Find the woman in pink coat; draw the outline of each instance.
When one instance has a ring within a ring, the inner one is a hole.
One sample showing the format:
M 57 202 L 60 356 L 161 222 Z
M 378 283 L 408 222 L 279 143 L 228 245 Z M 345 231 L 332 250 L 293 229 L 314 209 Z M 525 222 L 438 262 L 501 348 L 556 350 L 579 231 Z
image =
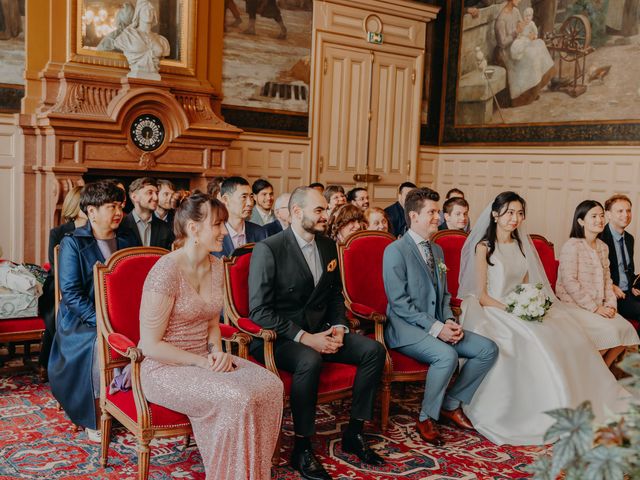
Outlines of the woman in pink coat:
M 605 225 L 603 205 L 594 200 L 585 200 L 578 205 L 575 212 L 570 237 L 561 250 L 559 272 L 556 288 L 557 297 L 564 302 L 573 304 L 594 314 L 576 316 L 586 333 L 601 353 L 607 365 L 611 365 L 627 346 L 638 345 L 640 340 L 632 325 L 617 313 L 617 303 L 610 274 L 607 245 L 596 237 L 603 231 Z

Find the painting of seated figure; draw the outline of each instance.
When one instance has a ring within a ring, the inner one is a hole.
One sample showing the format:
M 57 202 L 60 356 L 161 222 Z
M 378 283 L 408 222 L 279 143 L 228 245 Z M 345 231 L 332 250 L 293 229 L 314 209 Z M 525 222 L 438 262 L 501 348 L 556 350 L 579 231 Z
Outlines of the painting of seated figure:
M 447 56 L 447 82 L 443 93 L 447 107 L 443 132 L 443 142 L 478 142 L 487 143 L 553 141 L 631 141 L 640 133 L 640 90 L 637 79 L 640 75 L 639 0 L 454 0 Z

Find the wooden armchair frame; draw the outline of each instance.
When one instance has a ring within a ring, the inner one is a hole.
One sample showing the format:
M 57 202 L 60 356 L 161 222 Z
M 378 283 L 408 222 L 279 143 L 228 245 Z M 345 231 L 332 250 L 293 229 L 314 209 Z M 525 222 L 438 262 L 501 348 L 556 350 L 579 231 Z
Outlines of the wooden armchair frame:
M 103 467 L 107 466 L 111 431 L 112 416 L 135 435 L 138 441 L 138 480 L 145 480 L 148 476 L 150 456 L 149 442 L 154 438 L 185 436 L 184 448 L 188 447 L 192 426 L 185 415 L 184 422 L 171 425 L 153 425 L 150 405 L 143 393 L 140 375 L 140 365 L 145 356 L 133 341 L 120 333 L 114 332 L 107 307 L 107 297 L 106 276 L 113 272 L 121 261 L 138 256 L 161 256 L 169 252 L 165 249 L 157 247 L 133 247 L 118 251 L 111 256 L 105 264 L 96 264 L 94 268 L 94 280 L 96 300 L 96 311 L 98 342 L 98 350 L 100 365 L 100 405 L 102 412 L 100 424 L 102 434 L 100 463 Z M 107 397 L 107 389 L 114 377 L 114 368 L 124 368 L 127 364 L 131 365 L 131 385 L 137 421 L 129 415 Z M 248 344 L 251 338 L 232 327 L 221 325 L 223 340 L 238 343 L 240 356 L 246 357 Z M 118 354 L 118 356 L 111 355 L 110 350 Z

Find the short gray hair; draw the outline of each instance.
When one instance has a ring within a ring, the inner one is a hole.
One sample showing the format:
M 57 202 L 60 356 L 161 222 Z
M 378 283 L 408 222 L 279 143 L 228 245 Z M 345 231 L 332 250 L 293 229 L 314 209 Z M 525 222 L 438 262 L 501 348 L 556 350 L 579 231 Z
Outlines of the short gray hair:
M 289 198 L 290 200 L 291 195 L 289 192 L 285 192 L 278 196 L 274 204 L 274 209 L 284 208 L 288 208 Z

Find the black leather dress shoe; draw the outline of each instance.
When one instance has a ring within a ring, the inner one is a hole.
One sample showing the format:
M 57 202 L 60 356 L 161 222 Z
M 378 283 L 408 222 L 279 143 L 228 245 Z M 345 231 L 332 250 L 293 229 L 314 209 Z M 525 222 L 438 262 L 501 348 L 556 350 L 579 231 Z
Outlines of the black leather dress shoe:
M 379 466 L 385 463 L 384 459 L 368 446 L 362 433 L 354 435 L 345 433 L 342 438 L 342 450 L 347 453 L 352 453 L 359 457 L 362 462 L 367 464 Z
M 332 478 L 327 472 L 315 456 L 311 449 L 301 449 L 297 450 L 294 448 L 291 458 L 291 466 L 300 473 L 301 477 L 308 480 L 332 480 Z

